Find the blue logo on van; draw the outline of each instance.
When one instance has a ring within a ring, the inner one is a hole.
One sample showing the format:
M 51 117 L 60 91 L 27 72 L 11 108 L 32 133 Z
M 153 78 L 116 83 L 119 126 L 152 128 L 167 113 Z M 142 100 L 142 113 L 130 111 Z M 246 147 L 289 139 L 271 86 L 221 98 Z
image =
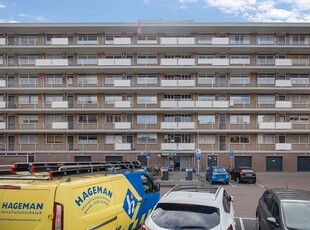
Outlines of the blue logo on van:
M 138 201 L 130 190 L 131 189 L 128 189 L 126 194 L 125 199 L 123 203 L 123 208 L 129 217 L 132 219 L 135 209 L 137 206 Z

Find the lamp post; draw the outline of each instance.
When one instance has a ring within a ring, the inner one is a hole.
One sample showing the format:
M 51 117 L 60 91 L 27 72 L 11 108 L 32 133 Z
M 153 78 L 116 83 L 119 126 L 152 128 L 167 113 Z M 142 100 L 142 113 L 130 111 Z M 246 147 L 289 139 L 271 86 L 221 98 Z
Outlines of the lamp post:
M 199 133 L 199 125 L 200 121 L 198 119 L 197 122 L 197 150 L 196 154 L 197 164 L 198 170 L 197 168 L 197 173 L 199 176 L 200 172 L 200 163 L 201 155 L 201 151 L 199 147 L 199 136 L 200 138 Z

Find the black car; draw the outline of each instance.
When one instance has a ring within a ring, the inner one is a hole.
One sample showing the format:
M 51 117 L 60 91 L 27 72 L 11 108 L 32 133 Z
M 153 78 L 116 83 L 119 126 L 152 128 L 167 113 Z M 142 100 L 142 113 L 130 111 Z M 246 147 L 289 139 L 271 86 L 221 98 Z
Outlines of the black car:
M 296 230 L 294 229 L 303 230 L 310 229 L 310 191 L 299 190 L 291 189 L 267 189 L 259 200 L 257 209 L 256 210 L 256 230 L 270 230 L 274 229 L 278 230 Z
M 232 179 L 236 181 L 238 183 L 245 182 L 249 182 L 256 183 L 256 175 L 253 169 L 249 167 L 245 166 L 240 166 L 236 167 L 230 172 L 231 178 Z

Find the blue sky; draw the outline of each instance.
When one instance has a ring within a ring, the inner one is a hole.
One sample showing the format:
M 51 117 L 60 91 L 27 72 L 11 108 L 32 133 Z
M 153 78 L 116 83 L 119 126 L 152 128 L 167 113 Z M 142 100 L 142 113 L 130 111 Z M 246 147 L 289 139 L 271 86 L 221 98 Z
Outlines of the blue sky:
M 310 0 L 0 0 L 0 22 L 18 22 L 22 23 L 27 22 L 136 22 L 139 20 L 157 20 L 161 19 L 168 20 L 193 20 L 196 22 L 276 22 L 310 22 Z

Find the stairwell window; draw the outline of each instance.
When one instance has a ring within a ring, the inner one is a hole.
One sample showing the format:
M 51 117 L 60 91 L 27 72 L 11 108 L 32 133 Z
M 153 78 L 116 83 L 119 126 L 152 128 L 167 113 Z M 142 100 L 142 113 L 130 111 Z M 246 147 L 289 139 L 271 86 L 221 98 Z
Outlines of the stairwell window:
M 34 135 L 30 134 L 29 135 L 25 134 L 21 134 L 19 137 L 19 144 L 36 144 L 40 143 L 38 141 L 38 135 Z

